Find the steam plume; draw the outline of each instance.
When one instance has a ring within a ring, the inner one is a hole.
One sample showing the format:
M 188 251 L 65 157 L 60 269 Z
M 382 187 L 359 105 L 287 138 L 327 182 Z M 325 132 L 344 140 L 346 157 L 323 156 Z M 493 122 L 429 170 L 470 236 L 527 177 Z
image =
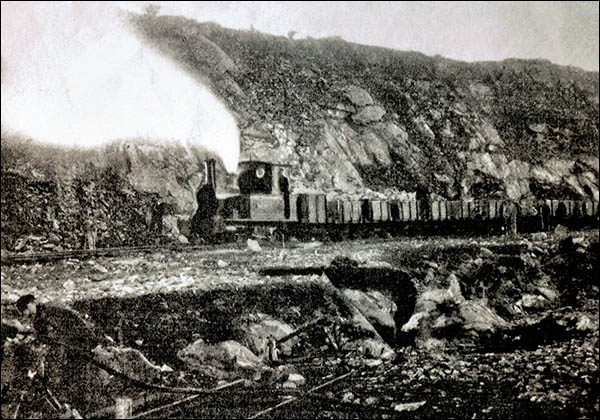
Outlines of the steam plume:
M 115 6 L 97 3 L 12 3 L 2 2 L 2 94 L 1 107 L 3 128 L 17 131 L 40 141 L 70 146 L 92 147 L 117 139 L 142 138 L 158 141 L 170 141 L 203 146 L 219 155 L 230 173 L 236 170 L 239 153 L 239 135 L 235 120 L 225 106 L 210 90 L 188 75 L 175 64 L 141 42 L 127 27 L 123 16 Z

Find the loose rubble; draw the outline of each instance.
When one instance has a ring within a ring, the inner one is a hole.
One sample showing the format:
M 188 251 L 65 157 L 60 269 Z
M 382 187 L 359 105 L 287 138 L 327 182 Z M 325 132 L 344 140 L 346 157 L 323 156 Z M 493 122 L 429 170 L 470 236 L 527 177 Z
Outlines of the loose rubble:
M 520 413 L 525 416 L 534 409 L 592 415 L 594 408 L 591 389 L 597 385 L 598 312 L 589 302 L 597 302 L 598 289 L 590 277 L 597 264 L 591 256 L 598 243 L 593 234 L 534 237 L 507 241 L 460 240 L 439 245 L 432 240 L 410 240 L 406 244 L 386 242 L 376 247 L 364 241 L 343 246 L 324 243 L 320 254 L 301 246 L 286 250 L 285 261 L 291 266 L 347 267 L 346 273 L 377 275 L 361 286 L 360 277 L 347 276 L 345 286 L 335 277 L 314 274 L 264 277 L 257 274 L 257 268 L 280 260 L 281 251 L 261 244 L 263 251 L 251 254 L 245 249 L 206 252 L 201 254 L 161 254 L 98 259 L 92 263 L 70 260 L 57 263 L 1 267 L 3 320 L 15 317 L 14 301 L 28 291 L 46 300 L 72 306 L 113 340 L 93 350 L 91 356 L 112 370 L 148 385 L 172 387 L 208 387 L 242 378 L 246 386 L 293 392 L 305 391 L 325 374 L 315 375 L 315 369 L 337 372 L 355 369 L 359 377 L 327 389 L 326 400 L 391 417 L 394 412 L 429 417 L 465 412 L 485 416 Z M 88 385 L 106 392 L 95 406 L 64 393 L 58 396 L 62 404 L 85 416 L 90 410 L 108 407 L 123 380 L 97 366 L 86 367 L 79 362 L 70 368 L 87 372 Z M 399 323 L 397 313 L 404 302 L 386 278 L 407 278 L 416 291 L 412 312 Z M 581 288 L 574 298 L 575 307 L 563 306 L 565 283 L 558 277 L 569 260 L 578 267 L 571 282 Z M 4 346 L 3 381 L 17 373 L 5 375 L 11 347 Z M 489 394 L 489 402 L 476 398 Z M 15 407 L 2 404 L 5 411 Z

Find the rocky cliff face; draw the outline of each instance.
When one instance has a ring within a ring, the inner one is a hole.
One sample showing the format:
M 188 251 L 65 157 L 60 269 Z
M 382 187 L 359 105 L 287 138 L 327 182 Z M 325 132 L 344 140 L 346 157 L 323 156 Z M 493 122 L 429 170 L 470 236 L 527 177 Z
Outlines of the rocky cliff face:
M 598 198 L 598 73 L 558 66 L 542 60 L 507 60 L 500 62 L 465 63 L 414 53 L 348 43 L 338 38 L 295 40 L 248 31 L 229 30 L 212 23 L 200 23 L 182 17 L 135 15 L 130 18 L 142 38 L 207 84 L 226 102 L 238 120 L 241 136 L 242 157 L 289 163 L 293 191 L 324 191 L 333 196 L 383 196 L 402 198 L 419 189 L 435 197 L 454 199 L 501 197 L 516 199 L 532 196 L 562 198 Z
M 179 221 L 189 219 L 197 209 L 196 192 L 205 181 L 204 161 L 217 156 L 200 148 L 135 140 L 121 141 L 93 150 L 67 149 L 43 145 L 2 133 L 2 191 L 1 195 L 2 215 L 2 249 L 14 251 L 71 249 L 89 247 L 91 233 L 96 247 L 133 246 L 147 245 L 167 241 L 187 241 L 178 230 Z M 222 163 L 219 162 L 221 178 L 218 183 L 225 186 L 228 182 Z

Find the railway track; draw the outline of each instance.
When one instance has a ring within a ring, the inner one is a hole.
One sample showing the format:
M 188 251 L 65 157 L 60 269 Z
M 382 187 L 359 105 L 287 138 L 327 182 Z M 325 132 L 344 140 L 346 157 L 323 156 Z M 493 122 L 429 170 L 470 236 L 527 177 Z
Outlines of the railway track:
M 57 261 L 68 259 L 84 259 L 100 257 L 116 257 L 142 253 L 170 252 L 175 253 L 179 252 L 200 251 L 239 250 L 246 249 L 246 243 L 238 241 L 215 244 L 199 245 L 173 245 L 151 246 L 124 247 L 102 248 L 91 250 L 82 249 L 48 252 L 8 253 L 1 254 L 0 263 L 4 265 L 41 263 Z M 478 239 L 483 240 L 481 246 L 493 247 L 497 246 L 489 241 L 490 237 L 481 237 L 477 238 L 469 237 L 465 237 L 465 243 L 473 239 Z M 271 243 L 261 243 L 261 247 L 266 249 L 273 248 L 280 248 L 282 243 L 274 239 Z M 522 244 L 515 240 L 505 240 L 501 246 L 505 246 L 511 244 L 518 248 L 522 248 Z M 276 267 L 265 268 L 264 274 L 277 275 Z M 293 244 L 286 242 L 283 247 L 292 249 L 303 245 Z M 368 243 L 371 242 L 376 243 L 381 241 L 381 238 L 368 238 L 363 240 Z M 309 271 L 316 269 L 313 267 L 309 267 L 305 269 Z M 427 236 L 427 238 L 434 239 L 438 236 Z M 399 236 L 395 240 L 402 240 Z M 272 273 L 268 270 L 274 270 Z
M 348 403 L 333 398 L 320 395 L 320 391 L 335 390 L 337 386 L 348 386 L 347 380 L 356 375 L 364 375 L 365 368 L 332 367 L 334 366 L 315 365 L 304 389 L 288 389 L 272 386 L 248 386 L 251 382 L 241 379 L 226 383 L 211 389 L 184 392 L 174 389 L 156 389 L 154 394 L 146 394 L 131 403 L 133 414 L 128 418 L 245 418 L 249 419 L 268 418 L 315 418 L 325 410 L 363 415 L 355 418 L 363 418 L 367 411 L 371 412 L 377 408 Z M 87 415 L 86 418 L 112 418 L 116 412 L 115 407 L 108 407 Z M 383 409 L 388 414 L 392 411 Z
M 103 248 L 91 250 L 71 250 L 48 252 L 39 252 L 16 254 L 2 254 L 0 258 L 1 264 L 5 265 L 56 261 L 67 259 L 84 259 L 96 257 L 110 257 L 131 255 L 137 253 L 174 252 L 222 250 L 236 248 L 242 249 L 242 245 L 237 243 L 228 243 L 226 244 L 200 245 L 180 245 L 158 246 L 121 247 L 107 248 Z

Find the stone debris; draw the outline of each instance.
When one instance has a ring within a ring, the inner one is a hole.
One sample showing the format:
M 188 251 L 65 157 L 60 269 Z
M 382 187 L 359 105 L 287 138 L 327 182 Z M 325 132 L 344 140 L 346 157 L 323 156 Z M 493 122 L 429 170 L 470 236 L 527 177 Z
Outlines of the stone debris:
M 281 386 L 282 388 L 287 389 L 296 389 L 298 386 L 298 384 L 294 382 L 287 380 L 289 381 L 284 382 Z
M 93 263 L 92 268 L 97 271 L 101 273 L 108 273 L 108 269 L 101 265 L 96 263 Z
M 578 320 L 576 325 L 576 329 L 580 331 L 597 331 L 598 329 L 598 324 L 597 322 L 593 322 L 590 318 L 584 315 Z
M 67 290 L 71 290 L 75 288 L 75 284 L 73 280 L 67 280 L 62 284 L 63 288 Z
M 249 251 L 257 253 L 262 252 L 262 249 L 257 240 L 249 239 L 247 241 L 247 248 Z
M 426 401 L 421 401 L 419 402 L 405 403 L 395 404 L 393 407 L 394 410 L 400 412 L 410 411 L 414 411 L 418 409 L 426 404 Z
M 566 227 L 562 225 L 559 224 L 555 227 L 554 232 L 555 233 L 561 235 L 567 235 L 569 231 L 570 230 Z
M 173 368 L 165 364 L 163 364 L 160 368 L 161 372 L 165 373 L 169 373 L 174 372 Z
M 311 241 L 313 242 L 299 244 L 300 247 L 304 249 L 313 249 L 318 248 L 323 246 L 323 243 L 319 241 Z
M 350 342 L 343 348 L 347 350 L 355 350 L 361 355 L 369 358 L 376 359 L 386 360 L 390 361 L 394 359 L 395 353 L 389 345 L 381 340 L 373 339 L 363 339 Z
M 298 384 L 299 385 L 304 385 L 306 381 L 306 379 L 302 375 L 294 373 L 291 373 L 288 378 L 288 381 L 294 382 Z
M 481 257 L 486 258 L 492 258 L 494 255 L 494 253 L 490 250 L 487 248 L 483 247 L 480 249 L 480 253 Z
M 537 310 L 542 309 L 548 307 L 549 303 L 550 303 L 548 299 L 543 296 L 539 295 L 528 294 L 524 294 L 521 299 L 516 302 L 517 306 L 527 310 Z

